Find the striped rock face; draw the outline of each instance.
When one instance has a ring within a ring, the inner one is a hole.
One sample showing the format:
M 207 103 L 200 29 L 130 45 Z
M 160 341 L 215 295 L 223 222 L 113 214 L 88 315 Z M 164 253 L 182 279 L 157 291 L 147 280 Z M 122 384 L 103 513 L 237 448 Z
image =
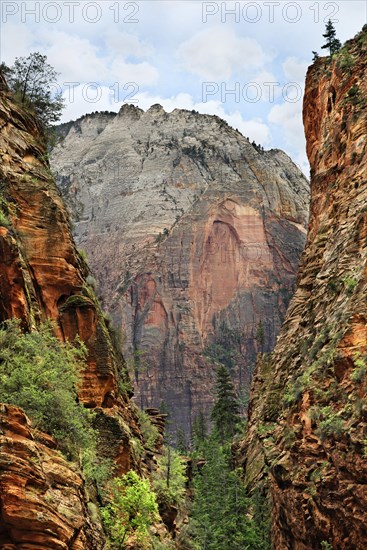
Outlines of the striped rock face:
M 287 315 L 274 352 L 259 362 L 251 399 L 249 426 L 241 449 L 249 488 L 271 489 L 273 506 L 273 548 L 301 550 L 312 548 L 334 548 L 345 550 L 364 547 L 367 535 L 366 511 L 367 497 L 366 423 L 367 419 L 366 383 L 367 323 L 366 291 L 367 287 L 367 132 L 366 116 L 367 94 L 367 26 L 333 58 L 321 58 L 308 69 L 303 112 L 308 154 L 311 166 L 311 211 L 307 244 L 301 263 L 297 289 L 288 309 Z
M 164 407 L 170 414 L 172 431 L 179 426 L 189 432 L 193 421 L 200 412 L 209 413 L 216 365 L 206 354 L 223 353 L 237 387 L 244 397 L 248 391 L 250 377 L 256 353 L 272 349 L 295 285 L 299 259 L 305 243 L 309 193 L 307 180 L 285 153 L 279 150 L 263 151 L 217 117 L 180 110 L 167 113 L 157 104 L 146 112 L 126 104 L 119 113 L 96 113 L 59 127 L 64 142 L 52 152 L 52 166 L 74 222 L 74 235 L 78 246 L 86 250 L 104 307 L 124 336 L 125 353 L 135 384 L 136 399 L 142 407 Z

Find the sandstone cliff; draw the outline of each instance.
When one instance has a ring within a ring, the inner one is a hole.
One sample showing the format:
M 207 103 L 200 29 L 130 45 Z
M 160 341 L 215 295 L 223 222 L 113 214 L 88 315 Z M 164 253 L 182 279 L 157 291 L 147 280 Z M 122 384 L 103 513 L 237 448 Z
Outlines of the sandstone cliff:
M 294 286 L 299 257 L 304 245 L 308 207 L 308 183 L 300 171 L 281 150 L 262 151 L 217 117 L 179 110 L 167 113 L 157 104 L 145 112 L 131 105 L 124 105 L 119 113 L 96 113 L 59 127 L 64 140 L 52 153 L 52 168 L 57 174 L 58 184 L 72 212 L 76 243 L 86 251 L 105 307 L 126 336 L 125 351 L 135 380 L 136 396 L 141 407 L 165 405 L 171 416 L 172 426 L 182 425 L 188 432 L 198 411 L 208 412 L 212 399 L 211 392 L 214 376 L 214 364 L 203 356 L 204 349 L 226 354 L 238 388 L 245 395 L 256 352 L 272 350 Z
M 367 26 L 333 58 L 321 58 L 308 69 L 304 102 L 304 123 L 307 140 L 307 151 L 311 166 L 311 213 L 307 245 L 302 259 L 297 290 L 292 300 L 275 350 L 270 357 L 264 356 L 259 362 L 253 388 L 247 437 L 242 447 L 247 483 L 252 488 L 270 488 L 273 504 L 273 548 L 299 550 L 324 548 L 345 549 L 364 548 L 367 540 L 367 490 L 366 429 L 367 411 L 366 388 L 367 356 L 367 115 Z
M 115 350 L 99 305 L 89 284 L 90 278 L 87 266 L 78 253 L 73 240 L 65 207 L 50 172 L 44 149 L 40 144 L 40 131 L 33 117 L 15 104 L 2 80 L 0 86 L 0 153 L 1 157 L 0 210 L 0 321 L 15 317 L 20 318 L 24 330 L 35 330 L 46 318 L 55 321 L 57 336 L 62 340 L 73 340 L 78 333 L 88 349 L 87 368 L 83 375 L 79 398 L 87 407 L 95 409 L 100 438 L 99 453 L 116 461 L 118 473 L 124 473 L 132 467 L 140 468 L 132 443 L 133 438 L 142 439 L 127 392 L 118 390 L 127 386 L 127 376 L 123 361 Z M 92 517 L 93 502 L 89 504 L 81 477 L 52 449 L 55 445 L 50 437 L 32 430 L 22 411 L 11 406 L 1 405 L 0 548 L 82 548 L 94 550 L 103 547 L 104 535 Z
M 21 410 L 10 405 L 0 404 L 0 483 L 1 491 L 0 546 L 3 550 L 24 549 L 28 548 L 47 549 L 97 550 L 103 547 L 104 537 L 98 515 L 93 509 L 98 510 L 89 500 L 84 487 L 84 482 L 79 473 L 55 450 L 56 442 L 49 436 L 32 429 L 29 421 Z

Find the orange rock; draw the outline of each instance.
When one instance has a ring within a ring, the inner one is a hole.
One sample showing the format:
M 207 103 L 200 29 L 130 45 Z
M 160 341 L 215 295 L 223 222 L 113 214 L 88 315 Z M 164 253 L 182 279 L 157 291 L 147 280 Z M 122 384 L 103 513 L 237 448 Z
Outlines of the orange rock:
M 31 428 L 30 422 L 21 410 L 11 405 L 0 404 L 0 548 L 19 549 L 36 548 L 40 550 L 51 548 L 65 550 L 69 548 L 73 550 L 95 550 L 102 549 L 104 545 L 104 537 L 100 522 L 95 522 L 89 514 L 87 506 L 88 498 L 84 489 L 84 481 L 59 454 L 39 440 L 41 435 L 42 441 L 47 440 L 47 434 L 39 434 Z
M 262 487 L 271 493 L 273 505 L 272 518 L 273 547 L 278 550 L 288 549 L 301 550 L 321 548 L 322 543 L 338 550 L 353 550 L 365 547 L 367 538 L 367 469 L 366 446 L 367 410 L 366 388 L 367 314 L 366 290 L 367 286 L 367 243 L 366 238 L 367 206 L 367 26 L 362 32 L 347 43 L 340 54 L 332 58 L 320 58 L 308 69 L 303 113 L 308 155 L 311 166 L 311 212 L 307 242 L 301 265 L 296 293 L 290 304 L 278 342 L 271 356 L 259 362 L 252 392 L 249 425 L 246 439 L 241 446 L 248 487 Z M 264 446 L 256 428 L 269 426 L 273 441 L 271 448 Z M 351 57 L 353 64 L 349 70 L 343 64 L 345 54 Z

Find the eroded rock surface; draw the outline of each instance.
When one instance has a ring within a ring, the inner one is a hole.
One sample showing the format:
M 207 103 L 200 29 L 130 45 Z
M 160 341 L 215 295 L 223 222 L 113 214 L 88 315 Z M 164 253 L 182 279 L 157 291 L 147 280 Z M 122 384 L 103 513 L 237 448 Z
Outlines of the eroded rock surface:
M 90 502 L 84 488 L 84 482 L 79 473 L 55 450 L 56 442 L 48 435 L 32 429 L 30 422 L 20 409 L 11 405 L 0 404 L 0 547 L 5 550 L 23 550 L 32 548 L 40 550 L 52 549 L 63 550 L 99 550 L 103 548 L 105 539 L 98 514 L 93 512 L 95 504 Z
M 1 211 L 0 236 L 0 321 L 15 317 L 19 318 L 24 329 L 35 330 L 46 319 L 54 321 L 56 334 L 62 340 L 73 340 L 78 333 L 88 349 L 87 365 L 78 397 L 87 406 L 95 409 L 100 438 L 98 449 L 101 456 L 112 458 L 117 466 L 116 473 L 125 473 L 132 467 L 140 471 L 140 465 L 132 444 L 133 439 L 142 440 L 136 418 L 127 393 L 128 381 L 123 360 L 114 349 L 108 329 L 99 305 L 89 284 L 89 270 L 78 253 L 73 240 L 66 210 L 59 192 L 53 180 L 41 141 L 41 133 L 32 115 L 20 108 L 7 91 L 4 83 L 0 78 L 0 132 L 1 180 L 0 187 Z M 22 412 L 2 405 L 1 462 L 1 501 L 0 540 L 10 544 L 1 547 L 9 550 L 13 548 L 100 548 L 103 538 L 98 527 L 95 533 L 87 512 L 87 504 L 80 475 L 49 447 L 50 437 L 35 435 Z
M 125 352 L 129 358 L 139 404 L 144 407 L 165 407 L 171 415 L 172 429 L 180 425 L 188 431 L 198 411 L 209 412 L 215 367 L 202 354 L 223 333 L 231 333 L 228 349 L 236 348 L 237 355 L 232 371 L 238 388 L 246 394 L 256 351 L 271 351 L 294 287 L 299 257 L 304 245 L 308 210 L 308 183 L 300 171 L 281 150 L 262 151 L 219 118 L 177 109 L 168 114 L 157 104 L 145 112 L 131 105 L 124 105 L 119 113 L 96 113 L 59 127 L 65 139 L 52 153 L 52 168 L 56 171 L 58 184 L 72 212 L 76 243 L 86 251 L 105 307 L 126 336 Z M 258 327 L 263 325 L 264 338 L 259 338 Z
M 366 393 L 367 351 L 367 112 L 367 26 L 362 32 L 344 46 L 340 53 L 332 58 L 321 58 L 308 69 L 304 102 L 304 123 L 307 140 L 307 151 L 311 166 L 311 214 L 307 245 L 302 259 L 297 291 L 292 300 L 274 353 L 260 360 L 253 386 L 248 434 L 242 448 L 247 482 L 250 488 L 270 488 L 273 504 L 273 542 L 276 549 L 306 550 L 312 548 L 331 548 L 341 550 L 364 548 L 367 538 L 367 474 L 366 441 L 367 404 Z

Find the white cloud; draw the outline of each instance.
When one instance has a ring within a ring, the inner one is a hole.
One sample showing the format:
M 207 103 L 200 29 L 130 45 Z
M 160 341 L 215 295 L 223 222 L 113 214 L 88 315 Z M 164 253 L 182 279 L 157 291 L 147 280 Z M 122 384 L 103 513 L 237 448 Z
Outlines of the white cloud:
M 105 42 L 110 54 L 118 55 L 125 59 L 130 56 L 133 56 L 139 58 L 144 58 L 149 57 L 153 54 L 153 50 L 152 46 L 141 41 L 138 36 L 131 34 L 132 33 L 121 32 L 117 30 L 108 31 Z
M 279 126 L 284 136 L 285 142 L 292 151 L 298 151 L 296 157 L 296 161 L 301 167 L 304 173 L 308 174 L 308 163 L 305 151 L 305 138 L 302 117 L 302 100 L 294 103 L 284 101 L 284 103 L 276 105 L 272 108 L 268 116 L 268 121 L 272 124 Z
M 292 56 L 287 58 L 282 65 L 283 71 L 287 79 L 292 82 L 296 81 L 297 82 L 304 82 L 309 62 L 305 61 L 301 61 L 295 57 Z
M 95 82 L 108 84 L 112 86 L 117 82 L 121 89 L 127 82 L 135 82 L 139 87 L 152 85 L 158 82 L 159 72 L 153 65 L 146 61 L 137 63 L 125 61 L 128 56 L 145 57 L 154 50 L 133 35 L 126 33 L 114 33 L 107 39 L 107 43 L 111 50 L 97 46 L 88 39 L 61 31 L 42 29 L 38 32 L 37 36 L 23 26 L 7 24 L 1 40 L 2 59 L 9 63 L 14 61 L 15 56 L 26 56 L 32 51 L 39 50 L 47 56 L 49 62 L 60 74 L 59 83 L 63 85 L 68 82 L 81 83 Z M 120 48 L 121 55 L 117 54 Z
M 97 111 L 118 111 L 122 104 L 123 103 L 114 101 L 114 95 L 109 87 L 105 86 L 100 86 L 97 88 L 88 87 L 88 85 L 80 84 L 79 86 L 71 87 L 63 92 L 63 97 L 65 100 L 65 108 L 60 122 L 66 122 L 77 119 L 84 114 L 91 113 Z
M 48 58 L 48 62 L 56 68 L 61 74 L 61 78 L 62 82 L 83 82 L 104 81 L 108 79 L 109 73 L 105 57 L 100 57 L 98 48 L 89 41 L 88 39 L 58 31 L 49 31 L 45 30 L 40 36 L 44 45 L 43 50 Z
M 111 76 L 114 81 L 118 82 L 122 88 L 126 83 L 133 82 L 139 87 L 153 85 L 158 81 L 159 73 L 157 69 L 147 62 L 137 63 L 127 63 L 121 59 L 117 59 L 112 63 L 111 72 Z
M 6 25 L 2 25 L 1 32 L 1 60 L 9 64 L 14 62 L 15 57 L 26 56 L 31 52 L 31 49 L 34 42 L 34 37 L 31 31 L 23 25 L 19 24 L 7 23 Z
M 255 68 L 259 68 L 263 66 L 267 58 L 260 45 L 255 39 L 246 37 L 238 37 L 231 28 L 225 27 L 214 27 L 207 30 L 201 31 L 196 34 L 180 45 L 178 49 L 178 56 L 182 61 L 185 69 L 190 72 L 202 78 L 216 81 L 229 79 L 233 73 L 244 71 Z

